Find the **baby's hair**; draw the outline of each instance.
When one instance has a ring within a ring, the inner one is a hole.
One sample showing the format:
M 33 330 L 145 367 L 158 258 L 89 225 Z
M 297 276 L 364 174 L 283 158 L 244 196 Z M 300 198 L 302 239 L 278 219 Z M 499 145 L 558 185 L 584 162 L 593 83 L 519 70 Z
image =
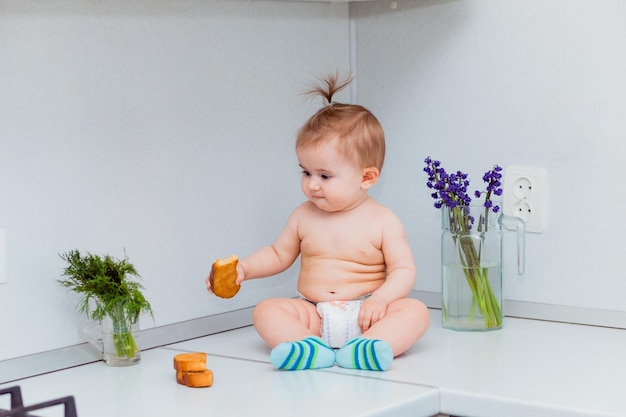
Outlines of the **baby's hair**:
M 332 99 L 335 94 L 348 86 L 352 81 L 355 78 L 351 76 L 345 78 L 344 80 L 340 80 L 338 72 L 324 77 L 317 77 L 321 84 L 316 84 L 309 90 L 302 93 L 302 95 L 311 97 L 320 96 L 324 98 L 327 101 L 328 105 L 334 105 Z
M 377 118 L 368 110 L 360 105 L 338 103 L 333 101 L 333 96 L 351 83 L 354 77 L 347 77 L 341 81 L 338 72 L 319 78 L 321 84 L 317 84 L 311 89 L 303 93 L 308 97 L 321 96 L 329 103 L 313 115 L 299 130 L 296 142 L 296 149 L 317 145 L 336 138 L 339 142 L 339 151 L 345 156 L 358 162 L 361 168 L 375 167 L 380 171 L 384 162 L 385 152 L 384 132 Z

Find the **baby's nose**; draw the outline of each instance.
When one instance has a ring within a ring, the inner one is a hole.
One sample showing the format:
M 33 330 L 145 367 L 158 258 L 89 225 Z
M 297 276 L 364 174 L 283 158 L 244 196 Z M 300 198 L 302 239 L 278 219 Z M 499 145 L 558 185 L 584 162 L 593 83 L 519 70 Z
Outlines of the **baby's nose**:
M 317 179 L 313 178 L 311 178 L 309 182 L 309 189 L 314 190 L 318 190 L 320 187 L 319 181 Z

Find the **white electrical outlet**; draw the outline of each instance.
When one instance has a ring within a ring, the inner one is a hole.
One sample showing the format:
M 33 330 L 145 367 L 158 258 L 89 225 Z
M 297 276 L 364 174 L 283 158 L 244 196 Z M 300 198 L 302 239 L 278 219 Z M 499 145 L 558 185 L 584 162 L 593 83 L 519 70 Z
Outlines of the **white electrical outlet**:
M 513 216 L 521 218 L 525 223 L 527 232 L 537 233 L 541 233 L 545 230 L 547 223 L 547 193 L 546 174 L 545 169 L 519 166 L 511 166 L 506 169 L 504 177 L 503 194 L 503 211 L 505 215 Z
M 6 233 L 5 229 L 0 229 L 0 284 L 7 282 L 6 254 Z

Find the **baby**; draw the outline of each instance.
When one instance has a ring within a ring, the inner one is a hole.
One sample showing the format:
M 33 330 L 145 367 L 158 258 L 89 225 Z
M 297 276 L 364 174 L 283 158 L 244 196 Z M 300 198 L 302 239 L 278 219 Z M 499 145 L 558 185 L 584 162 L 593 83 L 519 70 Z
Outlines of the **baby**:
M 409 349 L 427 330 L 429 323 L 428 309 L 420 301 L 407 297 L 416 282 L 416 268 L 403 226 L 395 214 L 368 195 L 368 190 L 378 181 L 384 160 L 385 146 L 383 129 L 374 115 L 362 106 L 332 102 L 332 97 L 350 83 L 351 79 L 340 81 L 336 75 L 330 75 L 306 94 L 323 96 L 329 104 L 311 117 L 299 131 L 296 143 L 296 153 L 302 173 L 301 188 L 307 200 L 293 211 L 275 242 L 240 260 L 237 267 L 238 282 L 275 275 L 287 269 L 301 255 L 301 264 L 297 287 L 301 298 L 276 298 L 263 300 L 253 309 L 254 328 L 272 349 L 270 357 L 274 368 L 288 370 L 332 367 L 335 363 L 341 367 L 370 370 L 387 370 L 394 358 Z M 211 292 L 210 275 L 205 282 Z M 350 339 L 338 341 L 343 334 Z M 342 326 L 339 331 L 331 327 Z

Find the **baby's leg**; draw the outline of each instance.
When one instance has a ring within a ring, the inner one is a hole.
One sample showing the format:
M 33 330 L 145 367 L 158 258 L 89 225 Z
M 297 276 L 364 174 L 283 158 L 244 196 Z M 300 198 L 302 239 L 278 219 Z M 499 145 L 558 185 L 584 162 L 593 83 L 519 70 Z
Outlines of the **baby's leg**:
M 259 334 L 272 349 L 279 344 L 285 342 L 290 342 L 302 340 L 310 336 L 320 336 L 321 319 L 314 304 L 305 300 L 299 299 L 274 298 L 261 301 L 255 308 L 253 314 L 253 321 L 255 328 Z
M 424 335 L 429 325 L 430 320 L 427 307 L 420 301 L 412 298 L 408 298 L 395 301 L 389 304 L 386 314 L 383 318 L 362 334 L 362 338 L 383 340 L 390 344 L 394 357 L 403 353 L 407 350 Z
M 267 299 L 258 304 L 253 313 L 253 321 L 256 329 L 260 336 L 273 348 L 271 354 L 271 362 L 276 369 L 294 370 L 320 368 L 333 366 L 335 362 L 335 351 L 320 338 L 320 318 L 314 305 L 308 301 L 296 299 Z
M 424 304 L 415 299 L 403 299 L 391 303 L 388 307 L 385 317 L 376 323 L 359 337 L 351 340 L 336 353 L 336 362 L 340 367 L 384 371 L 388 368 L 394 357 L 399 355 L 409 349 L 427 330 L 429 323 L 429 314 Z

